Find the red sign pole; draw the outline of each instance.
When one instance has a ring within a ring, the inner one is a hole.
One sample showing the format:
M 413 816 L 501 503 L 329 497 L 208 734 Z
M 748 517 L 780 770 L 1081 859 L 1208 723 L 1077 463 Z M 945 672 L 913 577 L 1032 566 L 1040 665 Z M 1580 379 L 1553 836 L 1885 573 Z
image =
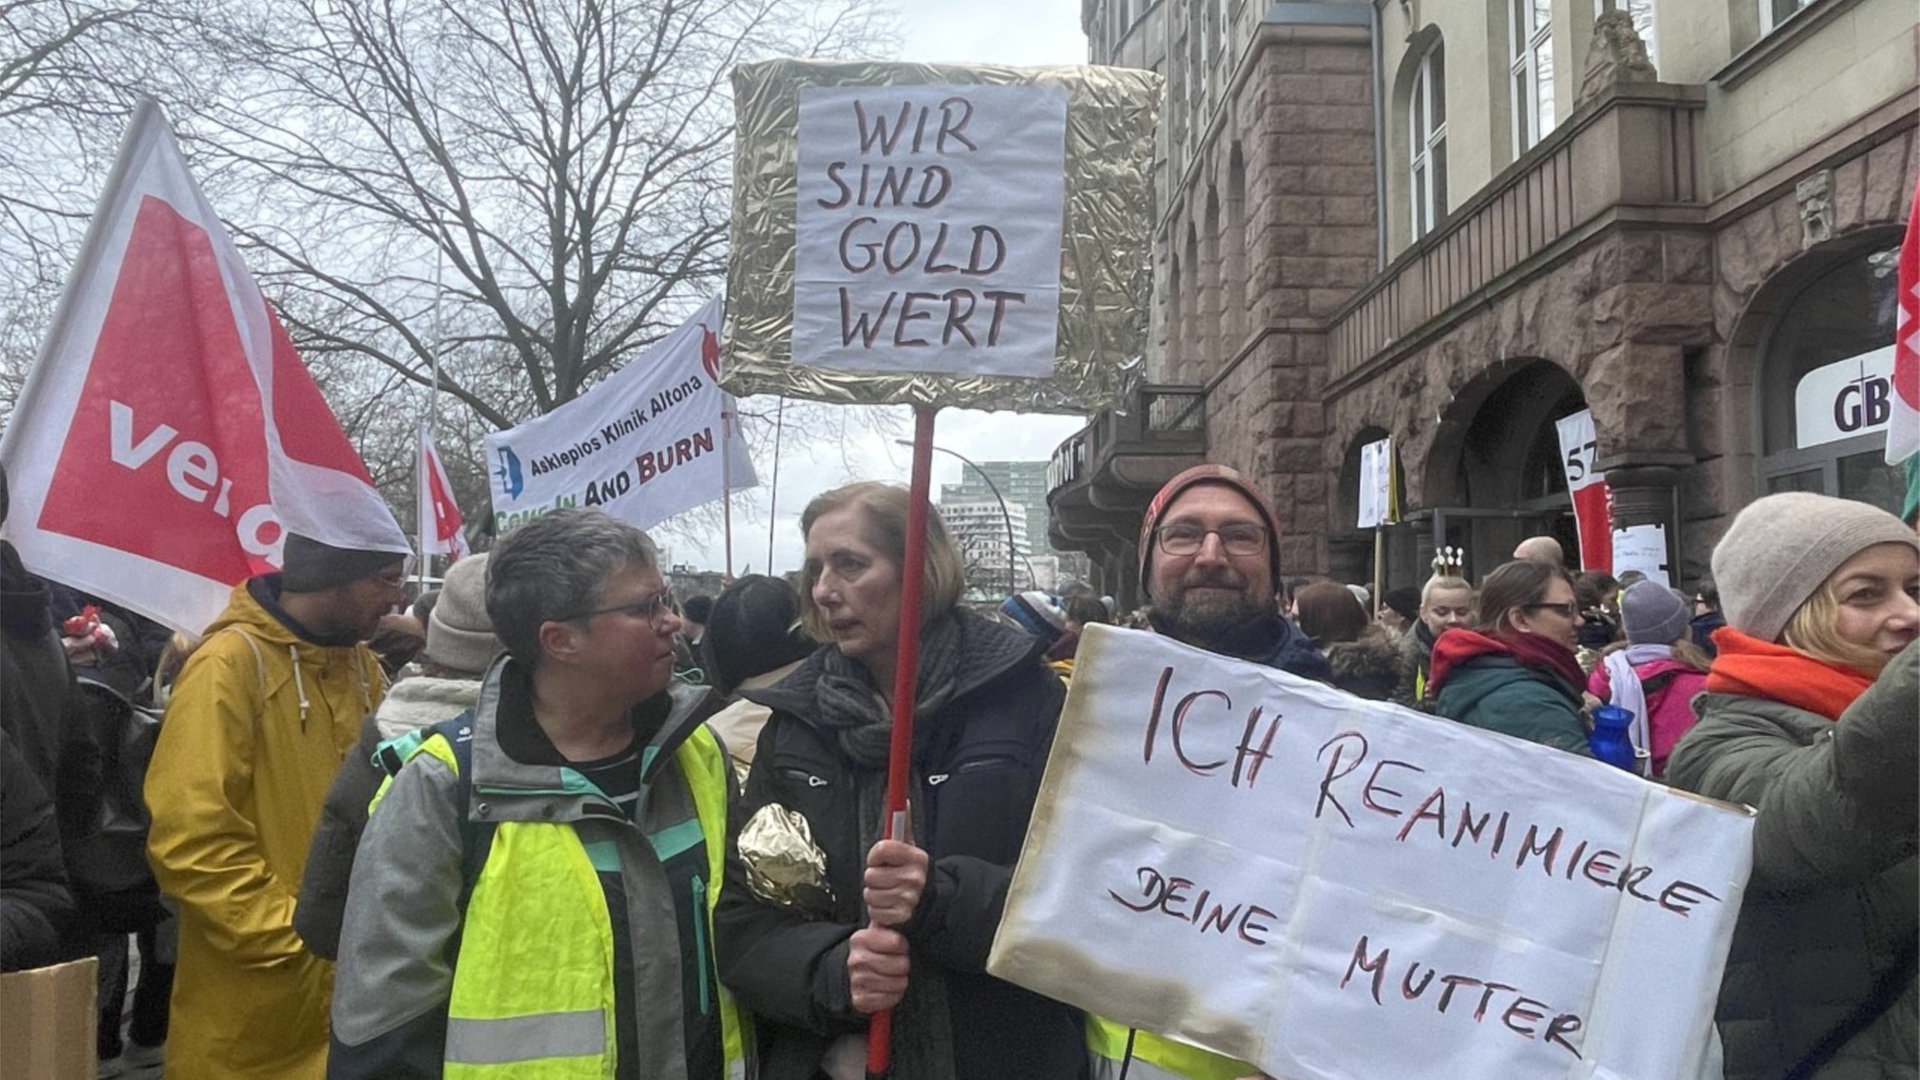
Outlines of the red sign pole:
M 935 414 L 935 406 L 916 405 L 908 517 L 902 572 L 902 592 L 892 704 L 893 712 L 883 838 L 894 839 L 907 835 L 908 789 L 920 632 L 922 621 L 925 545 L 929 511 L 930 476 Z M 867 1072 L 870 1080 L 881 1080 L 889 1074 L 891 1053 L 891 1009 L 872 1014 L 868 1028 Z

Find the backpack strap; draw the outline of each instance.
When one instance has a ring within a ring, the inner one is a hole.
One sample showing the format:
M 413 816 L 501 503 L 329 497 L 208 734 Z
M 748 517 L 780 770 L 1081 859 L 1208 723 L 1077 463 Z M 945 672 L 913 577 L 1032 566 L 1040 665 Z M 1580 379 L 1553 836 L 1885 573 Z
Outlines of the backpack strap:
M 462 849 L 462 883 L 456 906 L 463 919 L 479 877 L 488 857 L 497 823 L 492 821 L 474 821 L 471 810 L 473 802 L 472 751 L 474 715 L 471 709 L 459 716 L 434 726 L 431 731 L 445 738 L 455 757 L 459 797 Z

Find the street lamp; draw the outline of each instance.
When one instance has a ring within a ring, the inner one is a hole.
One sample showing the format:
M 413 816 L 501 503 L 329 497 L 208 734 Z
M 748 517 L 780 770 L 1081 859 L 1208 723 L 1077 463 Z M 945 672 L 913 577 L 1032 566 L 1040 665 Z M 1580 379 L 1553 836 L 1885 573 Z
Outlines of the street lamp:
M 952 456 L 974 471 L 986 484 L 1000 507 L 1007 532 L 1008 546 L 1008 593 L 1014 592 L 1017 573 L 1015 558 L 1018 554 L 1013 523 L 1007 503 L 989 474 L 978 464 L 960 453 L 936 445 L 931 447 L 935 451 Z M 1028 571 L 1030 589 L 1037 584 L 1029 562 Z M 911 440 L 895 439 L 896 444 L 911 448 L 913 444 Z

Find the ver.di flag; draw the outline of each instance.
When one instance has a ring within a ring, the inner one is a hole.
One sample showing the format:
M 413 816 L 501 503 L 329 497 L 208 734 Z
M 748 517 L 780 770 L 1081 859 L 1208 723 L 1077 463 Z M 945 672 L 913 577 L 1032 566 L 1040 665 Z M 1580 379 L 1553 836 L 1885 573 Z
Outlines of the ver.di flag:
M 422 421 L 419 428 L 417 480 L 418 541 L 422 558 L 434 555 L 446 555 L 452 562 L 470 554 L 463 533 L 464 522 L 427 422 Z
M 220 612 L 234 583 L 278 567 L 284 534 L 292 530 L 336 546 L 408 553 L 410 546 L 214 211 L 199 190 L 157 104 L 144 99 L 137 108 L 41 353 L 24 385 L 0 449 L 14 493 L 7 529 L 28 568 L 190 632 L 198 632 Z
M 738 409 L 718 384 L 723 303 L 716 297 L 701 307 L 690 319 L 584 395 L 544 415 L 486 439 L 496 537 L 549 510 L 564 507 L 594 507 L 643 529 L 684 511 L 758 484 L 744 441 L 725 427 Z
M 1917 184 L 1906 231 L 1899 253 L 1897 275 L 1898 304 L 1894 348 L 1894 365 L 1885 457 L 1887 464 L 1898 464 L 1920 452 L 1920 184 Z

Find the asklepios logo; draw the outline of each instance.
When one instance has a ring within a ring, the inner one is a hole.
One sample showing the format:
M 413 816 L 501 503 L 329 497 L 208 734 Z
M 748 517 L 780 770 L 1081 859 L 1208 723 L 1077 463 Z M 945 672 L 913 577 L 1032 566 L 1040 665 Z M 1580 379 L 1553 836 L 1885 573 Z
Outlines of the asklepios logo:
M 718 383 L 720 378 L 721 352 L 716 334 L 703 323 L 700 325 L 701 337 L 701 366 L 712 382 Z
M 120 275 L 103 322 L 84 388 L 49 486 L 39 523 L 42 529 L 132 552 L 217 581 L 235 582 L 278 565 L 283 534 L 271 504 L 265 427 L 259 391 L 236 329 L 230 301 L 207 233 L 157 198 L 147 197 L 138 211 Z
M 521 462 L 511 447 L 502 446 L 497 449 L 498 464 L 493 474 L 499 482 L 500 490 L 509 498 L 517 498 L 525 488 Z

